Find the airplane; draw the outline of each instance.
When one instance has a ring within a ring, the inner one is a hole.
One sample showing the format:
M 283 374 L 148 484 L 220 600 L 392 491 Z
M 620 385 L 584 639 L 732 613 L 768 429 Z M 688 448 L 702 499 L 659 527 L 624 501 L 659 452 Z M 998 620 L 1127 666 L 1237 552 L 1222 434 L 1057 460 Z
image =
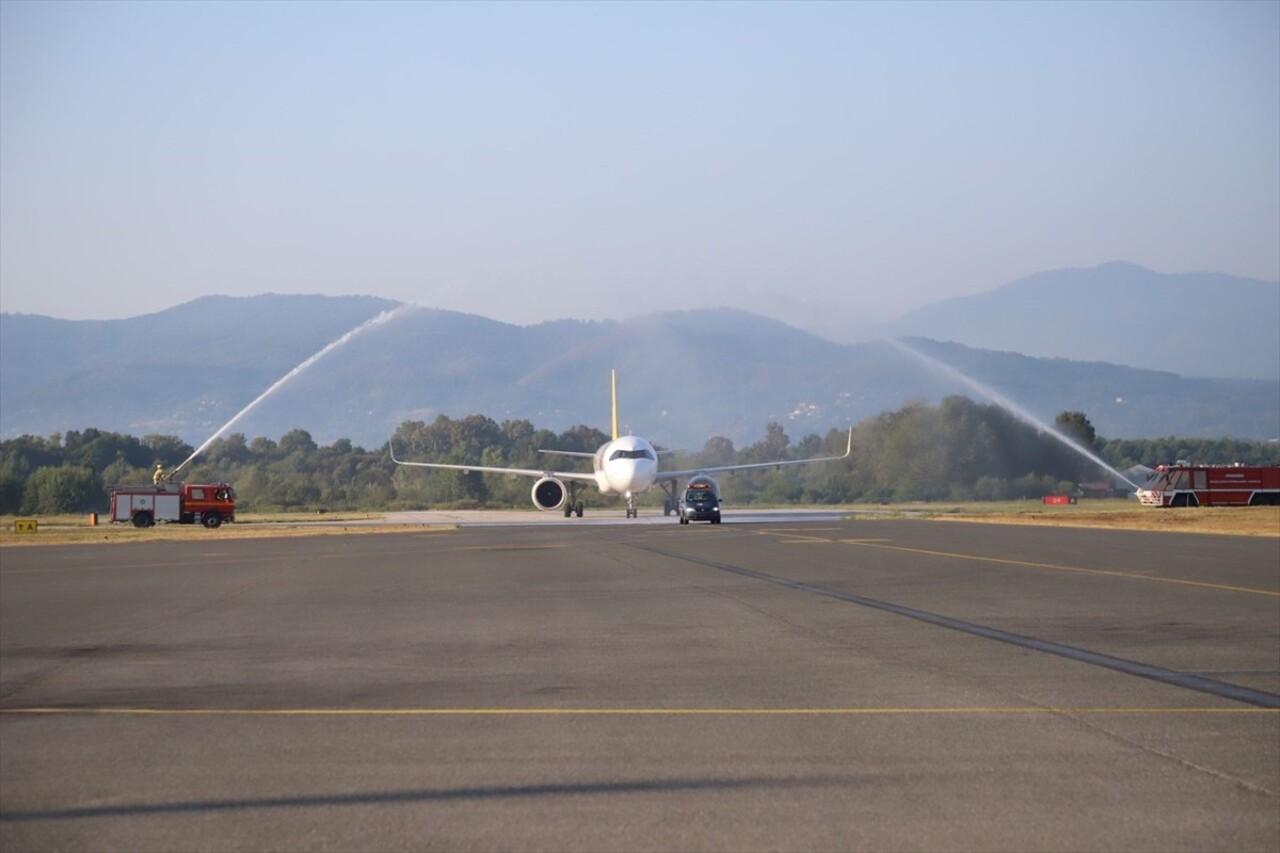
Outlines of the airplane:
M 523 468 L 403 461 L 396 458 L 391 440 L 388 445 L 393 463 L 402 466 L 538 477 L 531 490 L 532 503 L 540 510 L 550 512 L 562 509 L 565 517 L 583 517 L 584 507 L 578 493 L 591 484 L 603 495 L 626 497 L 626 519 L 639 517 L 635 499 L 657 485 L 665 491 L 664 514 L 668 514 L 676 507 L 676 492 L 679 480 L 718 473 L 764 469 L 847 459 L 851 455 L 853 429 L 849 431 L 848 444 L 844 455 L 744 464 L 715 466 L 673 471 L 659 471 L 658 452 L 650 442 L 640 436 L 619 434 L 616 371 L 611 371 L 612 409 L 612 438 L 593 453 L 551 450 L 538 450 L 543 454 L 592 459 L 592 473 L 561 471 L 548 468 L 527 469 Z

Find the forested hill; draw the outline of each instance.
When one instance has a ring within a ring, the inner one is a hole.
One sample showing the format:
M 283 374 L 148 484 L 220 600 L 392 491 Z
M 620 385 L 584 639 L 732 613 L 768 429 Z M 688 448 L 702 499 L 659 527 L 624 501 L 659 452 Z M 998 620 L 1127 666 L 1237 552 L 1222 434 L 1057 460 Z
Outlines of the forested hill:
M 882 341 L 841 346 L 766 318 L 731 309 L 659 313 L 619 322 L 557 321 L 521 327 L 454 312 L 420 308 L 356 337 L 273 394 L 235 427 L 249 436 L 277 436 L 300 427 L 324 444 L 345 436 L 362 446 L 378 447 L 401 422 L 480 413 L 499 421 L 520 417 L 558 431 L 576 424 L 609 426 L 609 368 L 618 368 L 622 426 L 668 446 L 697 448 L 712 434 L 744 444 L 758 439 L 772 420 L 797 435 L 846 427 L 918 399 L 933 402 L 958 392 L 979 399 L 972 390 Z M 268 296 L 248 298 L 206 297 L 156 314 L 120 321 L 64 321 L 29 315 L 0 314 L 0 438 L 92 427 L 136 435 L 165 434 L 198 444 L 299 363 L 394 303 L 372 297 Z M 1103 363 L 1037 358 L 916 339 L 914 345 L 1002 393 L 1046 421 L 1065 409 L 1086 412 L 1102 436 L 1131 439 L 1168 436 L 1270 439 L 1280 436 L 1280 382 L 1191 378 Z

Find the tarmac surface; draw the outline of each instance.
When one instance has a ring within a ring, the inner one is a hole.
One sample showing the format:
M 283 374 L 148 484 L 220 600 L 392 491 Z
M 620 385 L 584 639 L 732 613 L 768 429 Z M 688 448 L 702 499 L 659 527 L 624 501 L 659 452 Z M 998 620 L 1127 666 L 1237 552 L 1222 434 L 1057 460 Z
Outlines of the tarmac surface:
M 413 528 L 405 533 L 6 549 L 0 556 L 0 850 L 1275 850 L 1280 847 L 1280 539 L 817 517 L 796 513 L 712 526 L 600 518 Z

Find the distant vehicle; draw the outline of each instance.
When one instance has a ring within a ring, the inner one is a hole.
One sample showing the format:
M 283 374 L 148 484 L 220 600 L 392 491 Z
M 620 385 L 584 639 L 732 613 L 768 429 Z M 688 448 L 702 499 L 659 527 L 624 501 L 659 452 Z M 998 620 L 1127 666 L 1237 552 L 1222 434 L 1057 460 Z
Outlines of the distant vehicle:
M 676 471 L 658 471 L 658 452 L 648 440 L 634 435 L 620 436 L 615 373 L 611 374 L 612 394 L 612 439 L 599 447 L 594 453 L 540 449 L 540 453 L 591 459 L 592 472 L 559 471 L 552 469 L 527 469 L 477 465 L 403 461 L 396 458 L 390 440 L 388 444 L 392 462 L 404 466 L 526 476 L 537 478 L 532 488 L 532 501 L 539 510 L 552 511 L 563 509 L 564 517 L 583 516 L 583 504 L 577 493 L 588 485 L 594 485 L 602 495 L 626 497 L 626 518 L 639 517 L 635 499 L 657 485 L 665 491 L 664 514 L 669 514 L 677 502 L 677 481 L 689 477 L 695 478 L 713 473 L 765 469 L 845 459 L 851 455 L 853 430 L 850 428 L 847 448 L 843 455 L 804 459 L 718 466 Z
M 110 517 L 112 522 L 129 522 L 140 529 L 150 527 L 159 522 L 186 524 L 200 524 L 210 529 L 219 527 L 224 521 L 235 522 L 236 499 L 234 490 L 228 483 L 200 484 L 161 483 L 154 485 L 115 485 L 110 492 Z
M 1181 461 L 1173 466 L 1160 466 L 1150 480 L 1136 493 L 1141 505 L 1157 507 L 1237 506 L 1280 505 L 1280 466 L 1261 467 L 1253 466 L 1217 466 L 1195 465 Z
M 721 521 L 721 502 L 718 484 L 707 475 L 698 475 L 691 479 L 678 503 L 677 508 L 680 524 L 687 524 L 693 521 L 707 521 L 718 525 Z

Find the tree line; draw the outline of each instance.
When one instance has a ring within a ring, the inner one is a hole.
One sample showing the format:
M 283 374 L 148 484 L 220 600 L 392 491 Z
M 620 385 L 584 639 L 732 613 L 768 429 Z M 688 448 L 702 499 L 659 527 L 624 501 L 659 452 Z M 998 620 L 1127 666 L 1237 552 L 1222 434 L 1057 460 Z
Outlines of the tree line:
M 732 474 L 723 480 L 728 505 L 794 503 L 827 504 L 945 500 L 1037 499 L 1045 494 L 1073 492 L 1080 482 L 1112 481 L 1113 475 L 1081 453 L 997 407 L 955 395 L 934 406 L 913 402 L 854 426 L 852 458 L 835 462 Z M 393 509 L 528 507 L 530 478 L 395 466 L 384 446 L 367 450 L 344 438 L 320 447 L 305 429 L 292 429 L 277 440 L 234 433 L 216 440 L 181 473 L 188 482 L 229 482 L 236 488 L 240 510 L 380 511 Z M 105 511 L 112 484 L 147 483 L 157 462 L 170 471 L 193 454 L 194 447 L 171 435 L 147 435 L 140 438 L 91 428 L 43 437 L 26 435 L 0 442 L 0 515 Z M 592 452 L 609 437 L 593 427 L 576 426 L 558 434 L 521 419 L 498 422 L 481 414 L 454 419 L 442 414 L 432 422 L 404 421 L 391 437 L 398 459 L 533 468 L 549 465 L 539 449 Z M 1183 459 L 1209 464 L 1280 465 L 1280 443 L 1227 439 L 1107 439 L 1099 437 L 1084 412 L 1062 412 L 1054 426 L 1080 448 L 1121 471 L 1139 463 L 1153 467 Z M 681 469 L 843 454 L 848 434 L 837 429 L 792 440 L 779 423 L 769 423 L 761 440 L 741 448 L 722 436 L 711 436 L 700 450 L 664 452 L 663 467 Z M 593 505 L 606 507 L 618 501 L 592 494 Z

